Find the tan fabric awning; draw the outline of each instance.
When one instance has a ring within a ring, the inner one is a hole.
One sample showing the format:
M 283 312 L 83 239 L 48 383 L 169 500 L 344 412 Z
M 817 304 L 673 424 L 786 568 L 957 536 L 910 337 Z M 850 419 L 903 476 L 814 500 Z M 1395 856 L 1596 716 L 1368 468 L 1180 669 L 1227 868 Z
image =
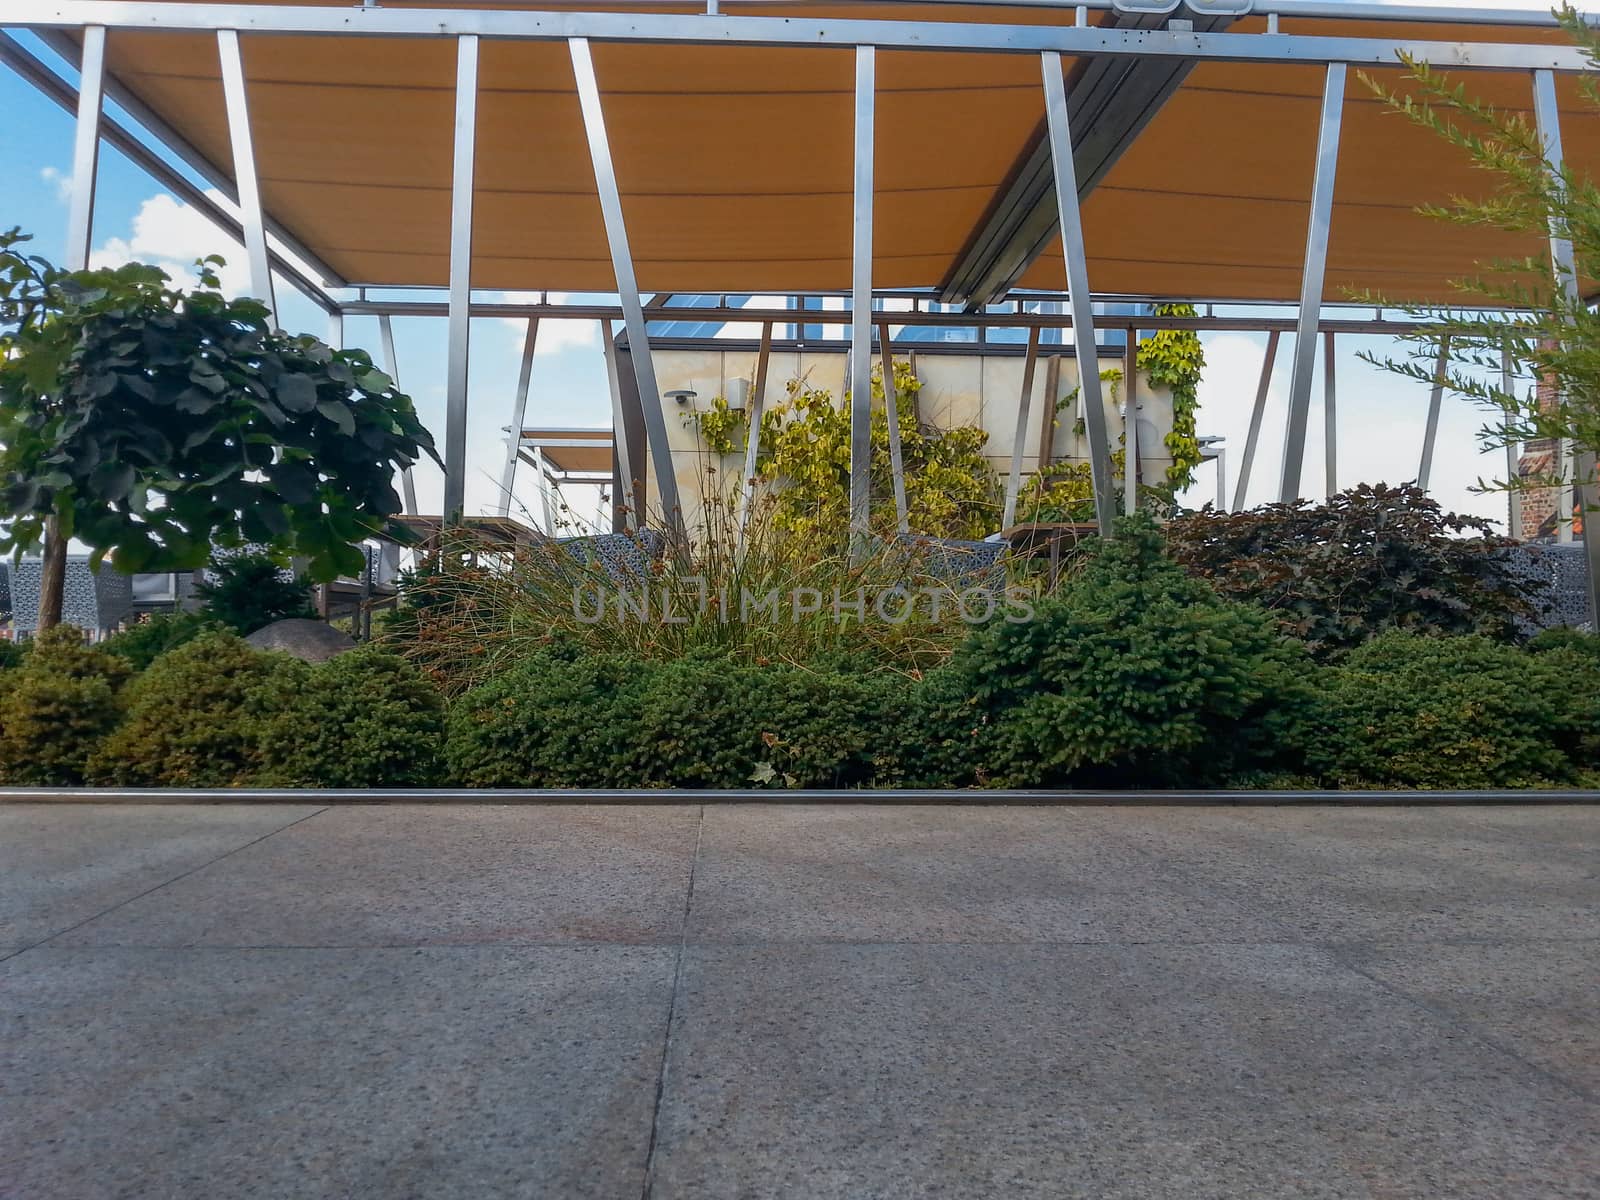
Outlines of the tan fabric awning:
M 597 43 L 594 56 L 640 286 L 648 291 L 767 292 L 846 289 L 850 284 L 853 57 L 846 50 Z M 350 281 L 375 284 L 444 285 L 447 279 L 455 51 L 450 41 L 249 34 L 242 41 L 264 205 L 281 223 Z M 1284 300 L 1298 298 L 1323 72 L 1317 67 L 1201 62 L 1084 205 L 1091 286 L 1104 293 Z M 879 51 L 878 72 L 874 286 L 935 287 L 945 277 L 1044 115 L 1038 61 L 1033 55 Z M 481 54 L 472 286 L 485 289 L 611 291 L 615 286 L 566 45 L 487 40 Z M 1485 188 L 1454 150 L 1389 113 L 1351 76 L 1332 231 L 1326 297 L 1343 300 L 1352 288 L 1374 288 L 1396 299 L 1449 298 L 1448 282 L 1486 258 L 1540 253 L 1540 247 L 1418 217 L 1415 205 Z M 108 39 L 108 68 L 216 163 L 231 164 L 215 42 L 201 35 L 115 31 Z M 1402 39 L 1540 41 L 1560 36 L 1532 29 L 1284 19 L 1283 31 Z M 1070 10 L 802 6 L 785 13 L 1030 23 L 1070 20 Z M 1582 167 L 1600 160 L 1600 124 L 1566 79 L 1560 83 L 1568 160 Z M 1507 107 L 1532 109 L 1528 75 L 1471 73 L 1472 91 Z M 1066 282 L 1058 248 L 1033 264 L 1022 286 L 1059 288 Z
M 539 448 L 547 464 L 553 469 L 564 474 L 610 475 L 614 467 L 614 431 L 610 428 L 526 428 L 521 431 L 521 446 L 525 449 Z

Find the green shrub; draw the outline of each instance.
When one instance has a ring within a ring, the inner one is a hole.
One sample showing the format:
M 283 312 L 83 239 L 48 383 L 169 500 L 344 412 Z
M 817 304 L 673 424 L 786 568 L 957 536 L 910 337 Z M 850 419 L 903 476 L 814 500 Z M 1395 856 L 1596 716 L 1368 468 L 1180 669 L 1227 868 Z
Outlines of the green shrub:
M 1432 638 L 1392 631 L 1353 652 L 1325 677 L 1327 682 L 1309 750 L 1313 768 L 1331 784 L 1455 789 L 1516 788 L 1575 782 L 1595 760 L 1595 736 L 1600 727 L 1600 669 L 1595 660 L 1566 646 L 1534 654 L 1475 636 Z
M 193 640 L 209 627 L 208 619 L 198 613 L 178 612 L 174 613 L 154 613 L 106 639 L 101 645 L 104 650 L 125 659 L 136 672 L 146 669 L 161 655 Z
M 20 667 L 27 657 L 27 649 L 30 643 L 0 638 L 0 671 L 8 670 Z
M 293 618 L 314 618 L 316 614 L 310 603 L 310 583 L 302 577 L 285 578 L 281 564 L 272 557 L 261 554 L 237 554 L 213 559 L 209 567 L 216 581 L 197 584 L 196 591 L 205 600 L 201 610 L 204 617 L 245 636 L 279 620 Z
M 447 754 L 452 778 L 467 785 L 517 787 L 842 787 L 892 779 L 898 774 L 898 752 L 893 749 L 909 685 L 893 674 L 865 676 L 785 665 L 752 666 L 724 657 L 695 656 L 667 663 L 581 653 L 564 646 L 549 649 L 461 697 L 451 708 Z
M 39 633 L 21 666 L 9 674 L 0 701 L 0 779 L 12 785 L 69 786 L 84 783 L 86 761 L 122 718 L 122 686 L 131 671 L 124 660 L 84 644 L 81 630 L 64 625 Z
M 450 777 L 459 785 L 488 787 L 590 787 L 621 786 L 610 770 L 615 740 L 628 736 L 626 693 L 637 685 L 638 664 L 625 658 L 578 653 L 560 643 L 535 654 L 456 699 L 449 711 L 446 756 Z
M 444 734 L 444 700 L 423 673 L 400 657 L 367 646 L 338 655 L 306 673 L 286 672 L 274 680 L 265 701 L 266 712 L 260 734 L 264 771 L 262 782 L 278 786 L 357 788 L 366 787 L 423 787 L 439 783 Z
M 639 786 L 727 788 L 757 786 L 835 788 L 888 782 L 899 771 L 893 746 L 910 685 L 895 674 L 856 675 L 783 664 L 754 666 L 717 658 L 690 658 L 652 668 L 638 694 L 637 735 L 619 744 L 620 774 Z
M 1518 578 L 1505 549 L 1513 543 L 1495 536 L 1489 522 L 1446 512 L 1415 486 L 1360 485 L 1321 503 L 1271 504 L 1231 515 L 1205 510 L 1173 521 L 1165 529 L 1172 555 L 1191 573 L 1210 582 L 1224 597 L 1254 603 L 1270 612 L 1285 633 L 1303 640 L 1318 659 L 1329 660 L 1393 627 L 1434 634 L 1477 633 L 1504 641 L 1519 641 L 1518 620 L 1532 615 L 1530 600 L 1545 586 Z
M 1534 653 L 1544 653 L 1563 648 L 1573 650 L 1600 662 L 1600 634 L 1563 626 L 1544 630 L 1530 640 L 1525 648 Z
M 263 733 L 271 695 L 304 685 L 310 668 L 287 655 L 257 652 L 230 633 L 210 632 L 159 658 L 127 688 L 128 714 L 126 722 L 101 744 L 87 766 L 93 782 L 127 786 L 224 787 L 254 783 L 264 766 Z
M 1269 617 L 1252 607 L 1226 601 L 1164 556 L 1161 534 L 1146 516 L 1119 521 L 1116 537 L 1093 546 L 1082 570 L 1055 596 L 1039 602 L 1033 621 L 995 621 L 975 631 L 945 667 L 930 674 L 918 698 L 921 759 L 911 776 L 927 786 L 990 782 L 1008 786 L 1204 786 L 1246 770 L 1294 770 L 1295 728 L 1308 712 L 1310 666 L 1301 647 L 1279 635 Z

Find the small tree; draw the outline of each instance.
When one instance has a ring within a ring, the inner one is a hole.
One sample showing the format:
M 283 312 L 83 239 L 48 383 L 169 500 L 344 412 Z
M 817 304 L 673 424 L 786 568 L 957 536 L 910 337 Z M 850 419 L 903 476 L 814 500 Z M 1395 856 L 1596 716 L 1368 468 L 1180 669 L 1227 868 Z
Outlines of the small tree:
M 360 351 L 336 351 L 310 335 L 292 336 L 269 328 L 267 309 L 256 300 L 228 300 L 218 289 L 215 256 L 202 262 L 199 287 L 187 293 L 173 289 L 162 270 L 141 264 L 69 273 L 16 249 L 26 238 L 14 229 L 0 237 L 0 514 L 9 521 L 0 549 L 17 554 L 44 547 L 47 567 L 39 614 L 42 629 L 59 621 L 64 550 L 75 537 L 123 573 L 190 570 L 204 565 L 215 548 L 256 543 L 307 561 L 310 578 L 320 582 L 360 570 L 364 560 L 356 542 L 387 529 L 402 506 L 392 483 L 394 473 L 435 452 L 410 400 Z
M 259 554 L 241 554 L 214 559 L 210 569 L 216 577 L 216 582 L 202 582 L 195 589 L 204 600 L 203 615 L 244 637 L 276 621 L 289 618 L 311 618 L 316 615 L 311 605 L 309 581 L 297 576 L 286 578 L 282 566 L 270 556 Z
M 1409 89 L 1395 91 L 1363 75 L 1365 83 L 1396 112 L 1451 143 L 1494 184 L 1483 199 L 1460 197 L 1419 210 L 1434 219 L 1488 231 L 1523 235 L 1541 247 L 1529 257 L 1480 263 L 1476 274 L 1457 282 L 1460 305 L 1395 305 L 1373 294 L 1363 300 L 1401 309 L 1430 326 L 1405 338 L 1413 346 L 1405 362 L 1362 355 L 1382 368 L 1430 385 L 1436 380 L 1441 345 L 1445 351 L 1444 383 L 1452 392 L 1487 409 L 1491 415 L 1478 435 L 1485 451 L 1542 439 L 1562 439 L 1574 457 L 1591 461 L 1600 446 L 1600 317 L 1582 297 L 1580 282 L 1600 275 L 1600 192 L 1587 173 L 1550 163 L 1536 122 L 1476 100 L 1426 64 L 1404 55 Z M 1556 14 L 1592 64 L 1600 67 L 1600 37 L 1569 4 Z M 1564 463 L 1553 472 L 1477 483 L 1480 491 L 1539 489 L 1571 482 Z M 1544 248 L 1552 236 L 1571 242 L 1575 270 L 1569 275 Z M 1600 91 L 1593 76 L 1581 80 L 1585 103 L 1600 111 Z M 1501 376 L 1503 367 L 1512 376 L 1509 388 Z

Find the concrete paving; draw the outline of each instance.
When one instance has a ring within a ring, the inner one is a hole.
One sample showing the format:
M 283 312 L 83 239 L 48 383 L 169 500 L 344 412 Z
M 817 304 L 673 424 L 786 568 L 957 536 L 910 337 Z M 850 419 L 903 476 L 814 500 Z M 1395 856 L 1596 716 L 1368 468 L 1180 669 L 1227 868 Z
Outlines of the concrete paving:
M 46 1198 L 693 1198 L 1327 1197 L 1377 1199 L 1600 1197 L 1600 808 L 1320 809 L 429 806 L 167 807 L 0 805 L 0 1198 Z

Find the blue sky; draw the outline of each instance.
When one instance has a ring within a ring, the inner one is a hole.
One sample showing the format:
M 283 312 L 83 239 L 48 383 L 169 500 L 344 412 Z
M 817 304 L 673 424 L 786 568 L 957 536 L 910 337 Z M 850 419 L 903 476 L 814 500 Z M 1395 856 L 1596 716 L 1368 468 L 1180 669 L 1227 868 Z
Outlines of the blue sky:
M 65 179 L 70 169 L 72 119 L 9 70 L 0 66 L 0 177 L 6 181 L 0 208 L 0 227 L 19 225 L 35 235 L 34 250 L 58 262 L 62 257 L 67 213 Z M 1388 376 L 1357 358 L 1362 349 L 1384 356 L 1404 352 L 1387 338 L 1341 338 L 1338 363 L 1341 483 L 1406 480 L 1415 477 L 1428 398 L 1427 388 Z M 176 274 L 200 254 L 219 252 L 230 260 L 229 278 L 239 283 L 243 250 L 113 149 L 104 147 L 93 225 L 96 260 L 158 260 Z M 496 318 L 473 322 L 470 394 L 468 509 L 486 512 L 495 502 L 521 342 L 520 326 Z M 609 425 L 609 409 L 598 327 L 587 322 L 547 322 L 542 328 L 527 416 L 529 425 Z M 1206 335 L 1208 367 L 1201 389 L 1200 433 L 1226 436 L 1232 474 L 1239 460 L 1265 344 L 1264 335 Z M 1475 440 L 1483 415 L 1447 398 L 1434 465 L 1434 493 L 1449 507 L 1505 522 L 1507 502 L 1503 495 L 1474 495 L 1470 489 L 1478 478 L 1504 475 L 1504 451 L 1481 454 Z M 442 438 L 445 330 L 443 320 L 399 319 L 395 327 L 401 386 L 414 396 L 424 421 Z M 1252 504 L 1271 498 L 1278 469 L 1293 338 L 1283 339 L 1250 494 Z M 327 322 L 321 311 L 286 286 L 279 286 L 280 317 L 285 327 L 326 336 Z M 1322 491 L 1321 349 L 1303 486 L 1310 496 Z M 379 337 L 375 317 L 347 320 L 344 341 L 378 355 Z M 422 510 L 437 511 L 443 482 L 430 463 L 416 473 Z M 537 508 L 527 469 L 520 472 L 516 503 Z M 1197 504 L 1216 493 L 1209 467 L 1189 498 Z M 1545 8 L 1542 3 L 1497 0 L 1500 7 Z

